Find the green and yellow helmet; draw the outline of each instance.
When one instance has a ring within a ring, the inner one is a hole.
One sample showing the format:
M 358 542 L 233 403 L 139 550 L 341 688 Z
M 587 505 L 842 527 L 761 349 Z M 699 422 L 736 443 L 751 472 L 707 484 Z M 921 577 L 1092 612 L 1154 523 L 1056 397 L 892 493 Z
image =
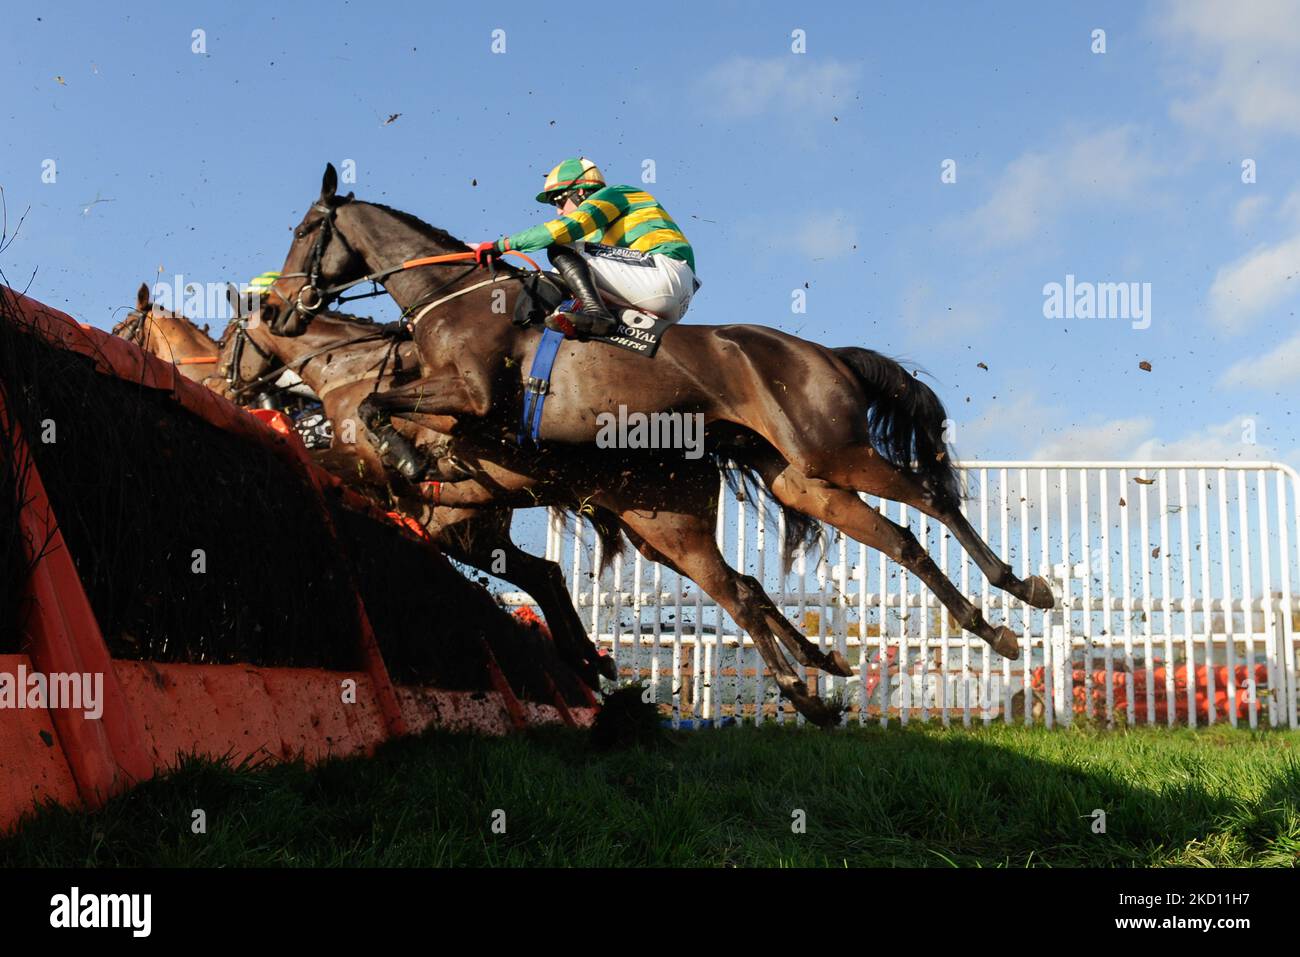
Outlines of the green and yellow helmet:
M 261 295 L 268 291 L 273 284 L 280 276 L 279 271 L 269 271 L 258 275 L 248 282 L 243 289 L 243 294 L 256 294 Z
M 544 189 L 535 197 L 539 203 L 550 204 L 555 195 L 577 188 L 598 189 L 606 185 L 603 175 L 593 162 L 584 157 L 565 159 L 546 175 Z

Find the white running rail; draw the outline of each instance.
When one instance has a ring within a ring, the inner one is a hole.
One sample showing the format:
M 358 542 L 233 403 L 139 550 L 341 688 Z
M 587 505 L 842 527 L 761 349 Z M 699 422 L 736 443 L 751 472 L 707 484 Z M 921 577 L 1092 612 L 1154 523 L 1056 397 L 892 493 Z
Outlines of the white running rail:
M 823 648 L 838 648 L 855 667 L 854 678 L 814 675 L 822 693 L 844 701 L 847 721 L 1018 721 L 1067 725 L 1082 718 L 1102 724 L 1213 724 L 1298 728 L 1296 648 L 1300 608 L 1293 588 L 1300 584 L 1300 476 L 1288 466 L 1271 462 L 969 461 L 961 464 L 968 520 L 1019 575 L 1042 574 L 1055 583 L 1059 607 L 1043 613 L 992 587 L 938 522 L 896 503 L 863 499 L 913 532 L 944 571 L 993 623 L 1005 622 L 1022 635 L 1022 657 L 1013 663 L 992 653 L 978 637 L 960 631 L 914 575 L 830 528 L 822 551 L 794 556 L 791 574 L 781 575 L 783 524 L 764 489 L 756 501 L 738 501 L 723 484 L 717 541 L 731 565 L 758 578 L 791 619 Z M 564 567 L 573 598 L 597 642 L 614 653 L 625 679 L 638 675 L 674 719 L 803 720 L 781 699 L 751 640 L 696 585 L 628 550 L 603 577 L 592 574 L 602 559 L 589 527 L 550 513 L 546 556 Z M 506 593 L 507 604 L 529 604 L 528 595 Z

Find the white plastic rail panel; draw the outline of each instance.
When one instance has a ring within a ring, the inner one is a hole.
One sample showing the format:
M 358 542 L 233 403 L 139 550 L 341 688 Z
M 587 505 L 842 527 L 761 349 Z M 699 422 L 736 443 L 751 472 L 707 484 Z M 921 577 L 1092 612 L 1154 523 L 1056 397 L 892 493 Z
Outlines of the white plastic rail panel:
M 1300 582 L 1300 477 L 1288 466 L 1269 462 L 1068 462 L 969 461 L 962 464 L 967 520 L 1019 576 L 1040 574 L 1052 581 L 1059 601 L 1049 612 L 1032 609 L 993 586 L 940 522 L 904 506 L 864 496 L 868 505 L 910 529 L 948 576 L 993 624 L 1006 623 L 1022 636 L 1019 660 L 1005 660 L 960 627 L 915 576 L 830 527 L 819 549 L 784 555 L 784 522 L 764 489 L 754 501 L 739 500 L 722 484 L 717 531 L 718 543 L 731 566 L 758 579 L 794 623 L 823 649 L 838 648 L 855 668 L 853 678 L 808 674 L 825 695 L 846 705 L 846 721 L 1041 722 L 1053 727 L 1081 720 L 1102 724 L 1298 726 L 1296 645 L 1300 608 L 1294 589 Z M 603 576 L 594 575 L 602 557 L 590 528 L 553 513 L 547 527 L 547 557 L 561 563 L 592 638 L 615 654 L 624 679 L 639 677 L 674 719 L 802 721 L 777 690 L 750 637 L 692 583 L 628 550 Z M 528 603 L 528 596 L 509 592 L 507 602 Z

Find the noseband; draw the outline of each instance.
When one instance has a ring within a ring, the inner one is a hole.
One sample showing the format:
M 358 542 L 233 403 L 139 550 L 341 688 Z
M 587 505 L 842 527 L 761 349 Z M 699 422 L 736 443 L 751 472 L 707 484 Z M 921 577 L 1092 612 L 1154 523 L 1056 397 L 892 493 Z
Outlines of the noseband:
M 292 315 L 300 315 L 309 321 L 322 311 L 337 294 L 357 283 L 350 283 L 322 290 L 320 286 L 320 276 L 324 253 L 331 238 L 336 235 L 351 253 L 355 252 L 335 224 L 336 208 L 320 202 L 312 204 L 311 210 L 323 213 L 322 218 L 308 229 L 319 229 L 308 264 L 306 272 L 282 274 L 277 280 L 292 278 L 303 278 L 307 280 L 290 304 Z M 278 331 L 275 327 L 283 329 L 286 319 L 273 324 L 273 331 Z
M 112 333 L 144 349 L 146 334 L 146 322 L 152 309 L 152 302 L 143 310 L 134 310 L 134 316 L 130 316 L 119 326 Z

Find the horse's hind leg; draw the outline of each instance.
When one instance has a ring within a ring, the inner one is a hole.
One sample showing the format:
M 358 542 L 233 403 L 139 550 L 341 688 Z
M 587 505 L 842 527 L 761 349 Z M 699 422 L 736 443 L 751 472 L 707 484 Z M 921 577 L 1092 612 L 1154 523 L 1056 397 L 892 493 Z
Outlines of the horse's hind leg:
M 646 556 L 669 565 L 680 574 L 691 579 L 729 613 L 739 626 L 749 633 L 781 690 L 807 719 L 822 727 L 835 724 L 839 716 L 808 688 L 782 653 L 768 627 L 765 605 L 775 608 L 755 579 L 738 573 L 727 565 L 717 547 L 714 520 L 711 516 L 660 511 L 627 510 L 618 515 L 629 537 Z
M 775 459 L 759 467 L 772 492 L 783 504 L 834 526 L 856 540 L 879 551 L 917 575 L 954 617 L 961 627 L 988 642 L 996 652 L 1012 659 L 1019 658 L 1019 639 L 1015 632 L 1005 626 L 991 626 L 980 612 L 950 581 L 908 529 L 893 522 L 861 500 L 856 493 L 818 480 L 812 480 Z
M 1046 609 L 1054 606 L 1055 600 L 1048 582 L 1038 575 L 1021 580 L 1013 570 L 983 539 L 958 508 L 937 500 L 917 479 L 887 461 L 869 446 L 855 446 L 833 456 L 833 464 L 826 468 L 825 484 L 872 494 L 916 508 L 945 525 L 981 570 L 991 585 L 1005 591 L 1035 608 Z

